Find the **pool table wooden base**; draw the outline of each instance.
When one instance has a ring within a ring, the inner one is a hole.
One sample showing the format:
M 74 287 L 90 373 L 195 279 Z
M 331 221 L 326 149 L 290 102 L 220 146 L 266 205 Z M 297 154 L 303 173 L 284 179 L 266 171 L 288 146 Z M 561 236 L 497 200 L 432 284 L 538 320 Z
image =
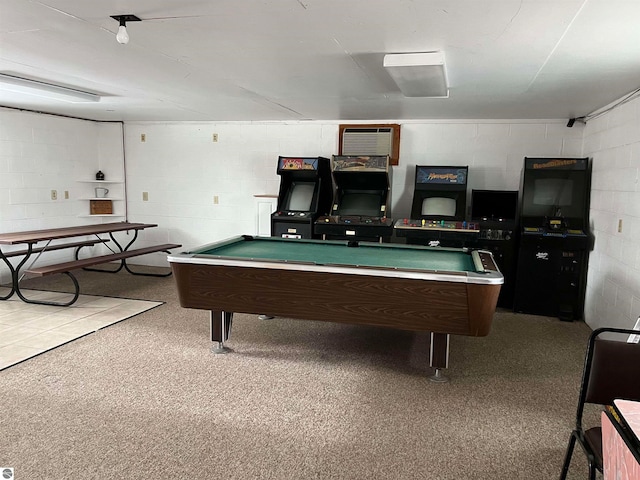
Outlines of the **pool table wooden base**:
M 436 371 L 436 376 L 441 377 L 439 369 L 448 367 L 449 335 L 486 336 L 489 332 L 500 289 L 500 285 L 347 274 L 203 264 L 171 263 L 177 286 L 180 304 L 184 307 L 211 311 L 211 339 L 222 347 L 229 336 L 232 322 L 232 312 L 263 314 L 289 318 L 386 327 L 412 331 L 431 331 L 430 364 Z

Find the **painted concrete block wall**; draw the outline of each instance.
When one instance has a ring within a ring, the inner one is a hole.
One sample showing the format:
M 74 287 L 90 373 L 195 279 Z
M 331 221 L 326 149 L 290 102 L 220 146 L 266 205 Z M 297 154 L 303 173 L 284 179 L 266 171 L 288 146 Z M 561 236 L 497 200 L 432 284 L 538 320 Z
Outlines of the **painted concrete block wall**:
M 79 199 L 78 180 L 94 178 L 97 169 L 103 170 L 108 178 L 126 177 L 128 217 L 129 221 L 157 223 L 160 227 L 142 232 L 139 245 L 169 242 L 181 243 L 188 248 L 256 230 L 256 203 L 254 195 L 278 193 L 280 179 L 275 170 L 278 155 L 330 156 L 338 152 L 338 122 L 311 122 L 297 123 L 275 122 L 127 123 L 124 128 L 124 158 L 122 125 L 86 121 L 0 109 L 0 231 L 15 231 L 102 221 L 114 221 L 125 218 L 80 218 L 88 205 Z M 563 122 L 523 121 L 459 121 L 402 122 L 400 165 L 392 168 L 392 218 L 408 217 L 413 193 L 415 165 L 466 165 L 470 167 L 469 189 L 518 189 L 524 156 L 580 156 L 582 151 L 582 132 L 579 128 L 567 129 Z M 166 265 L 161 255 L 156 257 L 140 257 L 134 261 L 154 265 Z M 70 192 L 70 200 L 50 200 L 50 189 Z
M 592 327 L 611 326 L 632 328 L 640 313 L 640 98 L 620 106 L 603 115 L 588 121 L 584 129 L 584 155 L 593 158 L 593 170 L 590 220 L 596 238 L 594 249 L 590 256 L 585 311 L 586 322 Z
M 276 172 L 278 155 L 323 156 L 329 158 L 338 152 L 338 122 L 272 123 L 181 123 L 127 123 L 125 129 L 129 216 L 132 221 L 157 223 L 162 227 L 155 232 L 147 231 L 149 235 L 162 235 L 156 240 L 180 243 L 187 249 L 240 234 L 256 233 L 256 203 L 253 195 L 278 194 L 280 179 Z M 508 121 L 452 121 L 448 122 L 407 122 L 402 124 L 399 165 L 392 168 L 392 218 L 409 216 L 415 180 L 415 165 L 469 165 L 469 189 L 519 189 L 524 156 L 580 156 L 582 144 L 581 132 L 577 129 L 567 129 L 564 122 Z M 142 200 L 146 191 L 148 200 Z
M 305 156 L 325 155 L 334 150 L 335 136 L 321 125 L 246 123 L 234 124 L 183 123 L 127 124 L 125 139 L 129 218 L 134 221 L 157 223 L 162 227 L 146 233 L 160 236 L 156 241 L 181 243 L 186 249 L 241 233 L 254 233 L 256 226 L 254 194 L 278 193 L 279 178 L 276 174 L 276 161 L 281 152 Z M 217 141 L 213 141 L 213 134 L 217 134 Z
M 490 121 L 474 122 L 453 121 L 445 123 L 441 122 L 406 123 L 402 125 L 400 163 L 393 171 L 392 208 L 395 219 L 409 216 L 413 196 L 416 165 L 469 165 L 468 200 L 472 189 L 488 189 L 519 190 L 520 186 L 524 157 L 571 156 L 581 155 L 581 132 L 567 128 L 563 122 L 554 123 L 518 121 Z
M 94 122 L 0 108 L 0 232 L 9 232 L 66 226 L 106 221 L 102 218 L 82 218 L 78 215 L 89 211 L 88 202 L 79 201 L 80 187 L 77 180 L 84 178 L 95 178 L 95 172 L 100 168 L 118 170 L 123 178 L 122 162 L 123 158 L 122 139 L 122 128 L 120 124 L 103 124 Z M 72 258 L 72 249 L 48 253 L 41 261 L 50 263 Z M 0 280 L 7 281 L 8 273 L 6 268 L 0 268 Z M 52 190 L 56 191 L 56 199 L 52 199 Z M 69 192 L 69 199 L 65 198 L 65 192 Z

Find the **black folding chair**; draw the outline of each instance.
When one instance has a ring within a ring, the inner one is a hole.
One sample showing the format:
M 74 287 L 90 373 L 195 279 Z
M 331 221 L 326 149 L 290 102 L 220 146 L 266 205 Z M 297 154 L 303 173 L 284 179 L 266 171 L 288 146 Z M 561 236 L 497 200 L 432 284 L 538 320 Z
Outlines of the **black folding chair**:
M 586 428 L 583 424 L 583 413 L 586 404 L 612 405 L 614 399 L 623 399 L 640 401 L 640 344 L 634 335 L 640 335 L 640 330 L 609 328 L 600 328 L 593 331 L 589 338 L 587 347 L 576 415 L 576 425 L 570 437 L 560 480 L 566 479 L 576 441 L 580 444 L 587 458 L 589 469 L 589 480 L 596 480 L 596 470 L 603 472 L 602 430 L 600 425 Z M 603 334 L 607 334 L 605 338 L 598 338 Z

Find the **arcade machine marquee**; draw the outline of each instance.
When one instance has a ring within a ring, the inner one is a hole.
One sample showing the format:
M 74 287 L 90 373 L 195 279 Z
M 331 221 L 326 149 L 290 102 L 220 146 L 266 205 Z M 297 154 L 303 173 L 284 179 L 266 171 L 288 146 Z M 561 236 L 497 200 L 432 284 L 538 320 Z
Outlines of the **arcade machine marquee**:
M 330 215 L 320 216 L 314 225 L 314 232 L 326 239 L 344 239 L 381 242 L 390 238 L 393 232 L 393 221 L 386 216 L 389 211 L 390 173 L 390 165 L 389 156 L 333 156 L 332 173 L 336 188 Z

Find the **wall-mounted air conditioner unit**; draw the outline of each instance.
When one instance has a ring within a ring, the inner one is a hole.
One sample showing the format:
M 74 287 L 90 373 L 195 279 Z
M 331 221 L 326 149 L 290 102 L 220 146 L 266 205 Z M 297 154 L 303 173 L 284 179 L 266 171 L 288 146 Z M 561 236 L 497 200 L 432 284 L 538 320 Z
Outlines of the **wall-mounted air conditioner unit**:
M 386 125 L 340 125 L 339 139 L 340 143 L 339 151 L 339 155 L 389 155 L 391 165 L 398 165 L 399 154 L 400 125 L 394 124 Z

